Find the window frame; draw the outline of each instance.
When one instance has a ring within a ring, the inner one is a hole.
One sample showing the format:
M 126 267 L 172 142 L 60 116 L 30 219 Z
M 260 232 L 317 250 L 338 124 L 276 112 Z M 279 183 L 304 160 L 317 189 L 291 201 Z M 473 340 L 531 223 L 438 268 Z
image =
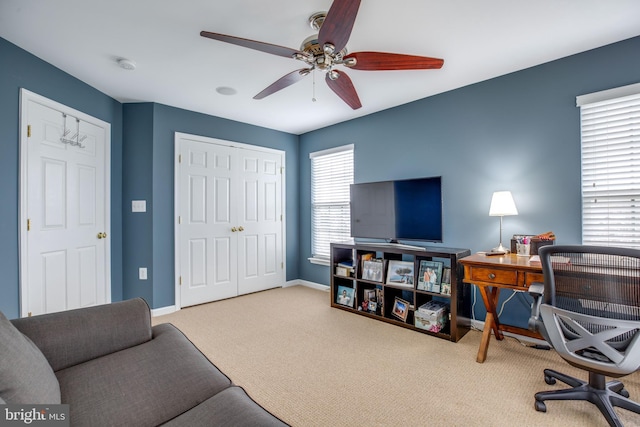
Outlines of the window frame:
M 579 96 L 576 99 L 576 105 L 580 107 L 581 155 L 581 207 L 582 243 L 586 245 L 612 246 L 627 247 L 640 249 L 640 83 Z
M 355 147 L 354 143 L 309 153 L 310 163 L 310 169 L 311 241 L 311 257 L 307 259 L 314 264 L 330 266 L 330 247 L 318 249 L 319 245 L 327 245 L 332 241 L 342 241 L 350 239 L 350 186 L 354 181 L 354 163 Z M 324 210 L 325 216 L 332 208 L 344 214 L 328 228 L 334 230 L 330 234 L 317 229 L 316 217 L 322 215 L 317 211 Z M 316 195 L 318 174 L 323 175 L 330 181 L 319 185 L 331 186 L 329 190 Z M 326 193 L 336 194 L 336 199 L 327 199 L 330 195 Z M 351 166 L 350 170 L 344 169 L 347 164 Z M 317 241 L 318 233 L 323 241 Z M 334 163 L 339 161 L 339 167 Z M 321 166 L 321 170 L 316 169 Z

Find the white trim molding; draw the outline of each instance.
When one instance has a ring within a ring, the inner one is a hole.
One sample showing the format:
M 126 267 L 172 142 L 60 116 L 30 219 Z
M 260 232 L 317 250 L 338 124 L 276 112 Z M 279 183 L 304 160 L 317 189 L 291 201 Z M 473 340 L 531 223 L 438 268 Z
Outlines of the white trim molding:
M 640 92 L 640 83 L 639 83 L 629 85 L 582 95 L 576 97 L 576 106 L 580 107 L 584 105 L 605 101 L 612 99 L 639 94 Z
M 325 291 L 329 292 L 330 288 L 330 287 L 326 285 L 319 284 L 314 282 L 307 281 L 299 279 L 295 279 L 295 280 L 288 281 L 283 285 L 283 289 L 284 288 L 295 286 L 303 286 L 318 290 Z

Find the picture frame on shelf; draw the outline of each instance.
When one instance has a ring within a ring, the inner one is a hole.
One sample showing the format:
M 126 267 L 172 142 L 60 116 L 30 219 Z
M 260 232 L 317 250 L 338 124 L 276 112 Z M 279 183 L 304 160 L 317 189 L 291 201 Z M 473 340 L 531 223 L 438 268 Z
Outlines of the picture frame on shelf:
M 363 261 L 363 266 L 362 279 L 377 282 L 383 282 L 383 264 L 382 260 L 376 259 L 372 259 Z
M 441 285 L 441 289 L 440 291 L 442 294 L 449 295 L 451 294 L 451 268 L 447 267 L 446 266 L 443 270 Z
M 443 263 L 438 261 L 421 260 L 418 278 L 417 289 L 425 291 L 440 293 L 440 287 L 443 269 Z
M 367 301 L 376 301 L 376 289 L 364 289 L 363 292 L 363 299 Z
M 368 308 L 369 312 L 376 314 L 377 310 L 377 302 L 375 301 L 369 301 Z
M 413 289 L 414 285 L 414 262 L 395 260 L 389 260 L 388 264 L 386 284 L 394 285 Z
M 392 311 L 392 315 L 405 322 L 408 316 L 409 309 L 410 307 L 410 303 L 400 298 L 396 297 L 394 303 Z
M 446 283 L 442 283 L 441 288 L 441 294 L 446 295 L 451 295 L 451 284 Z
M 377 308 L 382 315 L 384 312 L 384 293 L 383 289 L 377 287 L 376 292 L 376 296 Z
M 336 303 L 341 305 L 346 306 L 353 308 L 355 300 L 354 295 L 354 289 L 346 286 L 338 286 L 338 291 L 336 297 Z

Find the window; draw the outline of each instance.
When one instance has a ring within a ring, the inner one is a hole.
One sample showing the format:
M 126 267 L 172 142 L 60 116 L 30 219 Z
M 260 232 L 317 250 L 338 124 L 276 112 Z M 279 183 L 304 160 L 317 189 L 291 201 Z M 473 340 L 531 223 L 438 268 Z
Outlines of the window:
M 311 153 L 311 173 L 312 247 L 312 257 L 309 261 L 328 265 L 331 242 L 344 241 L 350 239 L 350 186 L 353 182 L 353 145 L 347 145 L 327 150 Z
M 583 244 L 640 248 L 640 83 L 610 90 L 577 97 L 577 104 L 580 108 L 581 118 L 582 186 L 582 236 Z

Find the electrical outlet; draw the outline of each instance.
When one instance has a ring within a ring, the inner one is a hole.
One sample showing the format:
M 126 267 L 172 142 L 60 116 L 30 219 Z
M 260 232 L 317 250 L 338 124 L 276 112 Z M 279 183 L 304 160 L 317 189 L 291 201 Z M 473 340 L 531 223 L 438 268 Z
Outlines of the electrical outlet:
M 142 267 L 140 268 L 139 269 L 139 279 L 142 280 L 147 280 L 147 268 Z

